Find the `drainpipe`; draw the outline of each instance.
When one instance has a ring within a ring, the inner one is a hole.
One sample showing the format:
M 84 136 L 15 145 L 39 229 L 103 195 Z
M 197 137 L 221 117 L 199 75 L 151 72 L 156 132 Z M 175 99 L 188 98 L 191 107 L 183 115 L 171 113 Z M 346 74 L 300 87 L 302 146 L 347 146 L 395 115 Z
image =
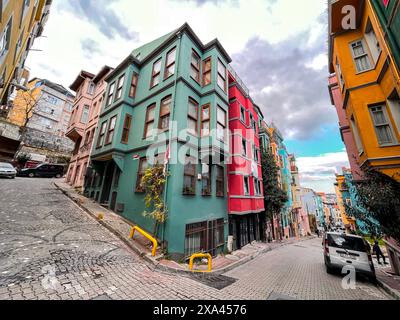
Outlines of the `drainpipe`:
M 180 31 L 175 34 L 179 40 L 177 48 L 177 56 L 176 63 L 177 61 L 176 67 L 177 65 L 175 72 L 175 83 L 174 94 L 172 112 L 172 117 L 171 117 L 169 134 L 170 158 L 171 156 L 172 147 L 171 149 L 172 133 L 173 129 L 172 124 L 174 120 L 176 105 L 177 80 L 178 78 L 179 71 L 179 67 L 181 55 L 182 32 Z M 166 177 L 165 187 L 164 198 L 164 203 L 166 208 L 168 208 L 167 205 L 168 180 L 168 177 Z M 164 243 L 165 237 L 165 226 L 167 222 L 168 221 L 165 221 L 162 228 L 162 243 Z M 168 172 L 169 164 L 169 162 L 166 166 L 166 172 Z

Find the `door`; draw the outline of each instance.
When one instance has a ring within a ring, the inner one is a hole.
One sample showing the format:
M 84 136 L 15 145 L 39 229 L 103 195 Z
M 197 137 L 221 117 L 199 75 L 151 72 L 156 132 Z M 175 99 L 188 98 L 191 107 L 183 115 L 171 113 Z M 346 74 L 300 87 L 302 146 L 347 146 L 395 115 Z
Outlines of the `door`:
M 40 177 L 48 177 L 48 172 L 49 168 L 48 167 L 50 166 L 46 165 L 43 165 L 39 167 L 36 170 L 36 174 Z
M 102 192 L 100 202 L 102 204 L 108 204 L 110 196 L 111 188 L 112 184 L 115 165 L 113 161 L 111 161 L 108 165 L 105 174 Z

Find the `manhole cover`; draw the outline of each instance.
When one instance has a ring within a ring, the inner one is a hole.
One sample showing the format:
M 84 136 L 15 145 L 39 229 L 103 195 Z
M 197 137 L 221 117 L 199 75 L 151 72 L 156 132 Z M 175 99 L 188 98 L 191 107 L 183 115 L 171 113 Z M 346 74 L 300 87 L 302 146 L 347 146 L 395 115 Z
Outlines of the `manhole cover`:
M 191 278 L 208 286 L 216 289 L 220 290 L 231 285 L 232 284 L 238 280 L 236 279 L 221 275 L 217 276 L 212 276 L 204 274 L 194 274 L 190 276 L 192 277 Z
M 107 295 L 108 294 L 104 294 L 99 296 L 98 296 L 90 300 L 114 300 Z

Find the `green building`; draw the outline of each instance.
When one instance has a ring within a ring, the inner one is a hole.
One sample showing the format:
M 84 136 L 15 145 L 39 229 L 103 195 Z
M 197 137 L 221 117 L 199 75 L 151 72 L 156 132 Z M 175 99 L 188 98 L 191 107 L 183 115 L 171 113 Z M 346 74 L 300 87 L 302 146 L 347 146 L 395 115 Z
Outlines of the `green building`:
M 386 40 L 392 52 L 393 58 L 396 65 L 400 73 L 400 0 L 371 0 L 372 5 L 374 9 L 377 14 L 379 20 Z
M 227 132 L 229 99 L 228 92 L 227 66 L 232 61 L 217 39 L 203 45 L 187 23 L 178 29 L 134 50 L 106 79 L 107 85 L 91 157 L 91 167 L 86 176 L 85 191 L 88 196 L 154 235 L 165 245 L 171 258 L 175 260 L 187 259 L 191 254 L 204 251 L 215 255 L 226 250 L 228 233 L 226 160 L 229 156 L 229 142 Z M 168 212 L 168 220 L 156 232 L 154 220 L 143 216 L 145 208 L 143 191 L 140 185 L 140 180 L 147 167 L 157 163 L 162 165 L 166 163 L 170 174 L 166 184 L 164 197 Z

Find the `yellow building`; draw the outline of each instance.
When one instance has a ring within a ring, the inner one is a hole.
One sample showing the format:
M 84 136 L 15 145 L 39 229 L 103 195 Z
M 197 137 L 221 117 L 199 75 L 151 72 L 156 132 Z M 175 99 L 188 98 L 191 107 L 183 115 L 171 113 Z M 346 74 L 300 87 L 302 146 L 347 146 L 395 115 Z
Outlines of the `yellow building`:
M 373 167 L 390 176 L 400 181 L 400 98 L 399 76 L 395 67 L 376 15 L 369 0 L 329 0 L 329 28 L 330 32 L 329 47 L 330 72 L 337 74 L 340 88 L 344 103 L 343 105 L 358 151 L 357 161 L 362 168 Z M 354 8 L 355 16 L 351 8 Z
M 348 193 L 348 188 L 346 185 L 345 181 L 345 177 L 346 176 L 337 174 L 336 177 L 335 190 L 336 196 L 337 194 L 338 205 L 340 212 L 343 224 L 347 229 L 352 230 L 356 230 L 356 220 L 353 218 L 346 215 L 345 207 L 344 203 L 345 199 L 343 198 L 343 194 L 347 191 Z M 350 199 L 346 199 L 347 202 Z
M 47 20 L 52 0 L 2 0 L 0 3 L 0 106 L 3 106 L 3 111 L 15 97 L 17 89 L 24 87 L 28 78 L 24 66 L 29 50 L 31 49 L 35 39 L 42 35 L 44 25 Z

